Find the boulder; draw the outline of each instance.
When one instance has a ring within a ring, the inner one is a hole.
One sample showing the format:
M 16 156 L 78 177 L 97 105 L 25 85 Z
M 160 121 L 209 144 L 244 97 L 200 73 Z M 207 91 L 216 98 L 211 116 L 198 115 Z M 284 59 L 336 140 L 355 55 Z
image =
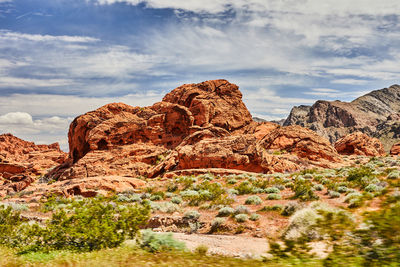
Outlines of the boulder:
M 281 127 L 274 130 L 264 137 L 262 141 L 262 145 L 265 149 L 270 150 L 276 153 L 280 153 L 281 152 L 294 154 L 301 158 L 306 158 L 312 161 L 319 161 L 323 159 L 334 162 L 340 162 L 341 160 L 337 152 L 327 139 L 320 136 L 313 131 L 299 126 L 288 126 L 286 127 Z
M 363 133 L 359 132 L 355 132 L 344 137 L 340 139 L 335 143 L 335 147 L 338 153 L 345 155 L 354 155 L 375 156 L 385 156 L 385 151 L 381 142 L 377 138 L 373 138 Z
M 394 144 L 391 149 L 390 152 L 391 155 L 400 155 L 400 143 L 396 143 L 398 144 Z

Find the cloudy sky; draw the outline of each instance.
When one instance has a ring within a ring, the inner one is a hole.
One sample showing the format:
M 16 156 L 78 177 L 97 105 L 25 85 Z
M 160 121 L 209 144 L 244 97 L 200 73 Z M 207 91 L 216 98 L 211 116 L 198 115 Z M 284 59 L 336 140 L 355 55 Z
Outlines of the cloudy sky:
M 253 115 L 267 119 L 285 118 L 293 105 L 310 104 L 319 99 L 338 100 L 351 100 L 371 90 L 383 88 L 399 82 L 400 66 L 400 1 L 390 0 L 213 0 L 0 0 L 0 133 L 10 132 L 22 138 L 40 143 L 60 142 L 63 148 L 67 149 L 67 132 L 69 124 L 74 117 L 107 103 L 120 101 L 135 106 L 145 106 L 160 100 L 165 93 L 182 84 L 224 78 L 240 86 L 246 104 Z

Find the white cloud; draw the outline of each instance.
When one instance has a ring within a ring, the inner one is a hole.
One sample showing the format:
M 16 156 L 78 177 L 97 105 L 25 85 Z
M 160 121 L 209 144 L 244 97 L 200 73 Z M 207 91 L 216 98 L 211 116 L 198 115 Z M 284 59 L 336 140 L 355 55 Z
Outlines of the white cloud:
M 372 0 L 354 0 L 350 2 L 346 0 L 306 0 L 302 1 L 292 0 L 237 0 L 233 1 L 227 0 L 173 0 L 169 1 L 161 0 L 96 0 L 100 4 L 112 4 L 118 2 L 123 2 L 134 5 L 141 3 L 146 3 L 148 7 L 157 8 L 168 8 L 181 9 L 196 12 L 207 12 L 213 14 L 225 11 L 231 7 L 237 10 L 246 9 L 254 11 L 287 12 L 300 12 L 306 14 L 322 14 L 326 15 L 337 14 L 394 14 L 395 10 L 399 10 L 400 5 L 397 1 L 387 0 L 382 0 L 378 1 Z
M 32 116 L 29 114 L 25 112 L 11 112 L 4 115 L 0 116 L 0 125 L 25 125 L 33 125 L 33 123 Z
M 86 43 L 99 41 L 100 40 L 95 38 L 84 36 L 65 36 L 67 35 L 59 36 L 48 35 L 34 34 L 28 34 L 16 32 L 14 32 L 6 30 L 0 30 L 0 33 L 1 39 L 11 41 L 15 41 L 23 39 L 30 41 L 39 42 L 49 42 L 58 41 L 72 43 Z
M 0 77 L 0 87 L 6 87 L 10 88 L 15 87 L 48 87 L 54 87 L 59 86 L 72 85 L 74 81 L 67 79 L 35 79 L 31 78 L 9 77 Z
M 0 114 L 12 112 L 18 112 L 22 111 L 30 114 L 36 117 L 50 117 L 54 116 L 65 117 L 74 117 L 96 109 L 106 104 L 114 102 L 122 102 L 134 106 L 147 106 L 152 104 L 161 100 L 164 95 L 165 94 L 150 91 L 140 94 L 131 94 L 119 97 L 87 97 L 63 95 L 35 94 L 25 95 L 27 94 L 15 94 L 8 96 L 0 96 Z

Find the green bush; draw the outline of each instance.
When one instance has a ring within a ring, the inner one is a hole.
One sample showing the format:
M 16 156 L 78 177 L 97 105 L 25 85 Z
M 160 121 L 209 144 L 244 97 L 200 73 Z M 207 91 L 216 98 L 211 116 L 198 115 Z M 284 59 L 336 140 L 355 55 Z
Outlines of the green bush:
M 322 191 L 324 188 L 325 187 L 321 184 L 315 184 L 317 185 L 313 185 L 315 186 L 313 187 L 315 191 Z
M 239 214 L 235 215 L 235 220 L 240 223 L 244 222 L 248 220 L 248 215 L 246 214 Z
M 270 200 L 278 200 L 282 198 L 280 194 L 279 194 L 271 193 L 273 194 L 268 194 L 267 199 Z
M 252 214 L 251 214 L 249 219 L 252 221 L 256 221 L 259 220 L 260 216 L 259 214 L 254 213 Z
M 0 205 L 0 245 L 4 245 L 13 247 L 15 242 L 17 242 L 18 234 L 18 230 L 20 226 L 22 223 L 22 221 L 20 217 L 20 213 L 18 211 L 14 211 L 10 206 L 6 207 L 2 205 L 1 207 Z
M 3 216 L 0 228 L 10 232 L 8 236 L 8 240 L 2 240 L 4 245 L 8 246 L 15 247 L 22 253 L 33 251 L 67 250 L 82 251 L 90 251 L 119 246 L 126 238 L 132 239 L 136 237 L 139 227 L 145 224 L 149 217 L 149 205 L 140 206 L 136 205 L 127 206 L 113 205 L 104 199 L 88 199 L 81 201 L 71 203 L 71 209 L 68 213 L 64 210 L 56 211 L 52 214 L 52 218 L 43 225 L 33 224 L 21 224 L 21 220 L 18 213 L 11 214 L 8 209 L 0 211 Z M 13 231 L 9 226 L 9 222 L 13 222 L 14 226 Z
M 262 201 L 260 197 L 258 196 L 250 196 L 246 199 L 245 204 L 250 205 L 258 205 L 262 203 Z
M 177 197 L 172 197 L 171 202 L 175 204 L 181 204 L 182 202 L 182 198 L 175 196 Z
M 379 192 L 383 190 L 384 188 L 378 185 L 374 184 L 370 184 L 363 189 L 367 192 Z
M 375 175 L 374 176 L 374 171 L 371 167 L 365 166 L 363 166 L 359 168 L 354 168 L 349 171 L 347 178 L 347 180 L 352 182 L 363 187 L 367 184 L 364 183 L 370 179 L 372 179 Z
M 188 211 L 184 214 L 183 218 L 190 220 L 198 220 L 200 216 L 200 213 L 199 212 L 195 210 L 190 210 L 192 211 Z
M 279 194 L 280 192 L 280 190 L 276 187 L 269 187 L 267 188 L 263 191 L 266 191 L 264 192 L 269 194 L 274 193 Z
M 217 216 L 222 217 L 226 217 L 231 215 L 236 212 L 235 211 L 233 208 L 229 207 L 221 207 L 223 208 L 219 209 L 218 214 Z
M 211 223 L 211 232 L 216 232 L 220 230 L 221 228 L 225 223 L 226 222 L 224 218 L 215 218 Z
M 328 193 L 331 198 L 339 198 L 341 196 L 339 192 L 333 191 L 329 191 L 329 193 Z
M 248 214 L 250 213 L 250 209 L 249 211 L 248 207 L 241 205 L 240 205 L 236 207 L 235 210 L 235 214 Z
M 143 230 L 142 233 L 142 237 L 140 242 L 140 246 L 141 248 L 151 252 L 156 252 L 172 250 L 185 250 L 186 246 L 185 247 L 185 243 L 178 241 L 174 239 L 171 233 L 165 234 L 154 233 L 152 230 L 148 229 L 149 230 Z
M 245 181 L 240 184 L 240 185 L 235 187 L 234 189 L 236 189 L 240 195 L 249 194 L 251 194 L 253 191 L 253 186 L 249 181 Z
M 296 212 L 297 210 L 301 209 L 301 205 L 296 202 L 291 201 L 293 202 L 288 202 L 284 207 L 281 213 L 281 215 L 286 216 L 290 216 Z
M 293 189 L 295 193 L 294 198 L 300 199 L 302 201 L 316 200 L 320 198 L 316 195 L 315 194 L 312 188 L 312 184 L 309 180 L 301 179 L 297 179 Z

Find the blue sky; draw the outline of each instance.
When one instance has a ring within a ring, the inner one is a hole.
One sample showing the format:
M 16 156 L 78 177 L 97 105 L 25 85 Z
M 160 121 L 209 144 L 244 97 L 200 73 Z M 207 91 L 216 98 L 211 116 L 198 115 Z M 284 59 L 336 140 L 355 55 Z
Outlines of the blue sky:
M 246 104 L 253 115 L 269 119 L 285 118 L 293 105 L 310 104 L 319 99 L 348 101 L 369 91 L 399 83 L 400 65 L 400 2 L 396 0 L 234 0 L 64 0 L 0 0 L 0 133 L 10 132 L 22 138 L 42 143 L 60 142 L 63 148 L 67 149 L 67 132 L 70 121 L 76 116 L 110 102 L 124 102 L 131 105 L 145 106 L 161 100 L 164 94 L 183 83 L 195 83 L 211 79 L 224 78 L 240 86 Z

